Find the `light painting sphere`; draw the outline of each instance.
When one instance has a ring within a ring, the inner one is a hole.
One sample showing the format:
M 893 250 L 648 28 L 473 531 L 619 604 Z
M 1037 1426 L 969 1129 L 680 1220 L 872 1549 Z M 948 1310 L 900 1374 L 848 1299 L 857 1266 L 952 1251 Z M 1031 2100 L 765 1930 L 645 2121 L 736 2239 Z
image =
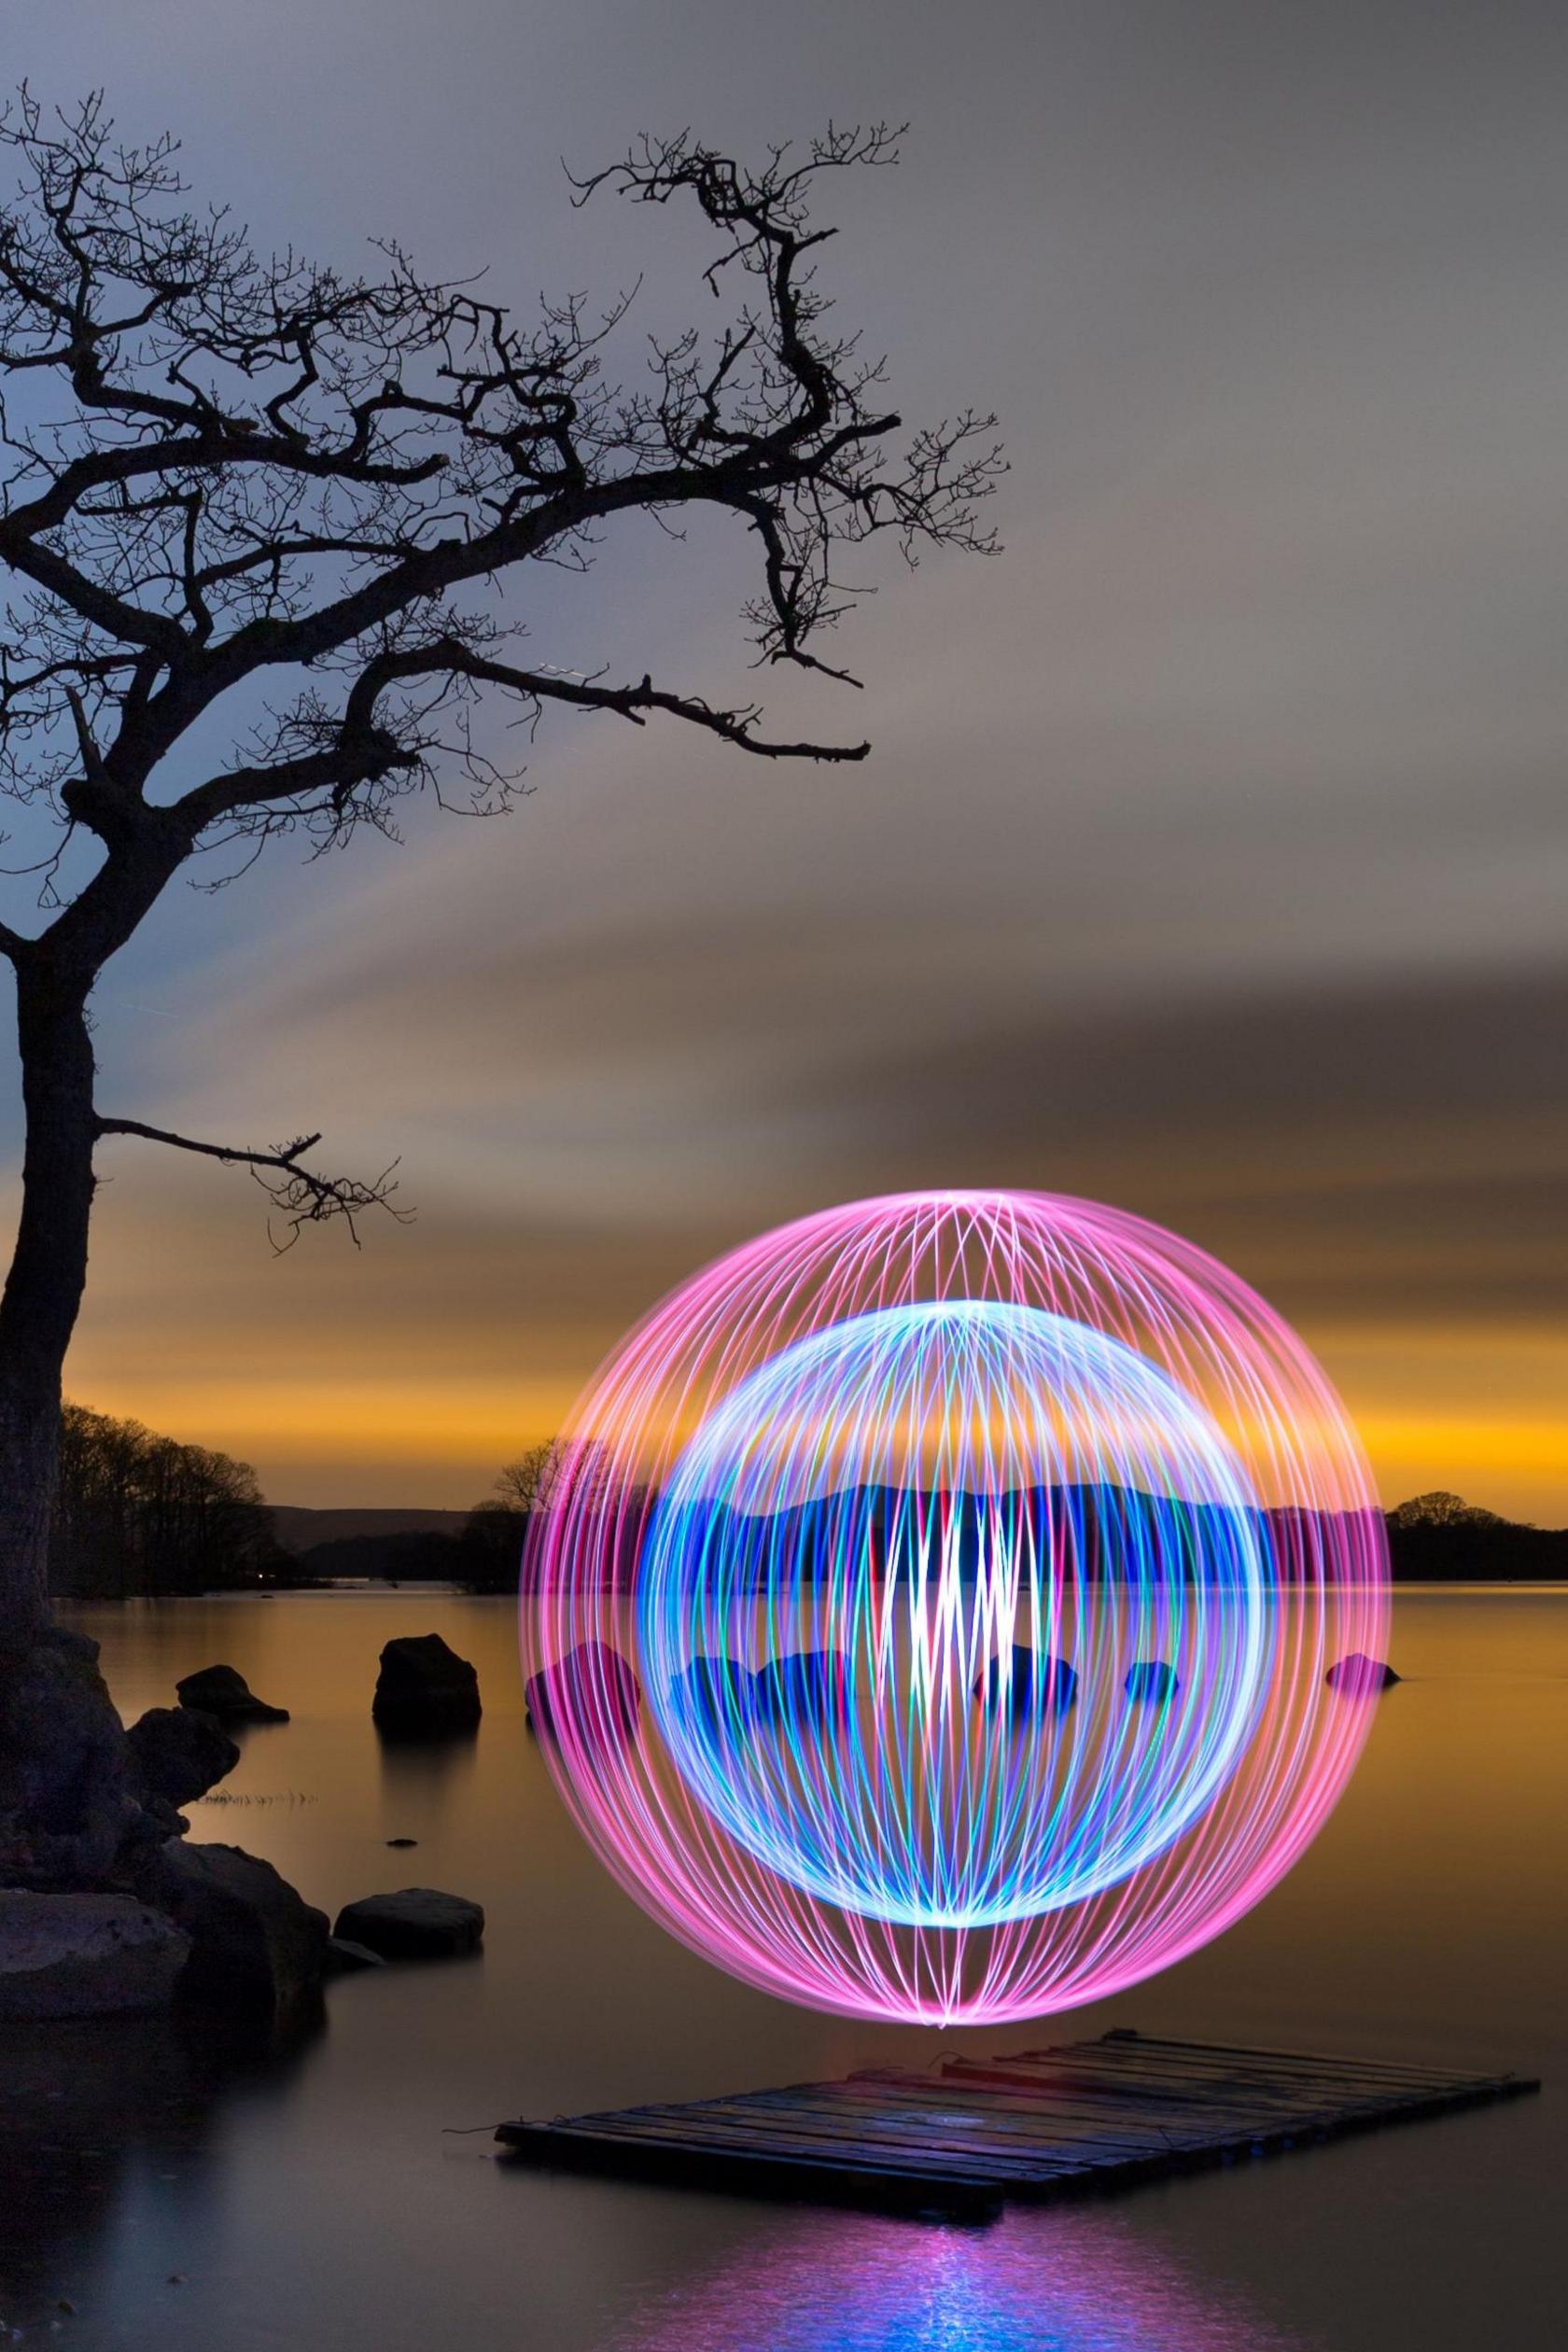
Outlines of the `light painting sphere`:
M 1216 1934 L 1272 1885 L 1323 1822 L 1366 1735 L 1369 1699 L 1326 1687 L 1324 1671 L 1345 1654 L 1381 1655 L 1388 1602 L 1382 1523 L 1360 1447 L 1324 1377 L 1288 1328 L 1232 1274 L 1169 1233 L 1098 1205 L 1039 1195 L 939 1193 L 852 1204 L 764 1236 L 684 1283 L 627 1337 L 581 1399 L 526 1544 L 521 1626 L 531 1711 L 554 1777 L 591 1842 L 652 1915 L 720 1965 L 784 1996 L 850 2013 L 945 2022 L 1038 2014 L 1099 1997 L 1153 1972 Z

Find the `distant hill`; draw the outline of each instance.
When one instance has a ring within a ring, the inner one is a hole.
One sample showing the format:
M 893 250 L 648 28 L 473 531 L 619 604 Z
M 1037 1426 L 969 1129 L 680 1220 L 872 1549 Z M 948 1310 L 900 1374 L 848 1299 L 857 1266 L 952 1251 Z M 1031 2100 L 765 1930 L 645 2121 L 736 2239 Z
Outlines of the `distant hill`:
M 503 1526 L 492 1557 L 483 1545 L 456 1549 L 470 1515 L 466 1511 L 414 1507 L 320 1509 L 275 1505 L 271 1507 L 277 1546 L 297 1561 L 302 1577 L 452 1578 L 483 1589 L 515 1589 L 520 1538 Z M 1408 1517 L 1420 1506 L 1412 1503 L 1386 1519 L 1393 1581 L 1568 1581 L 1568 1530 L 1544 1530 L 1518 1524 L 1459 1505 L 1457 1517 L 1439 1523 Z M 1084 1488 L 1035 1496 L 1036 1516 L 1071 1508 L 1089 1528 L 1106 1521 L 1113 1532 L 1121 1513 L 1152 1511 L 1147 1498 L 1116 1492 L 1113 1499 Z M 1299 1513 L 1277 1511 L 1258 1515 L 1281 1559 L 1301 1561 L 1315 1551 L 1310 1522 Z M 894 1523 L 903 1505 L 892 1492 L 869 1491 L 865 1502 L 873 1518 L 885 1526 Z M 1209 1549 L 1223 1575 L 1227 1545 L 1217 1537 Z M 1192 1506 L 1194 1526 L 1200 1530 L 1211 1515 L 1208 1505 Z M 631 1574 L 630 1554 L 616 1561 L 616 1575 Z M 819 1498 L 805 1514 L 825 1507 Z M 625 1530 L 636 1551 L 635 1528 Z M 749 1542 L 759 1541 L 754 1521 Z
M 276 1541 L 283 1550 L 298 1556 L 322 1544 L 413 1534 L 441 1534 L 455 1537 L 461 1533 L 469 1515 L 466 1511 L 414 1507 L 399 1508 L 313 1508 L 305 1506 L 271 1505 Z

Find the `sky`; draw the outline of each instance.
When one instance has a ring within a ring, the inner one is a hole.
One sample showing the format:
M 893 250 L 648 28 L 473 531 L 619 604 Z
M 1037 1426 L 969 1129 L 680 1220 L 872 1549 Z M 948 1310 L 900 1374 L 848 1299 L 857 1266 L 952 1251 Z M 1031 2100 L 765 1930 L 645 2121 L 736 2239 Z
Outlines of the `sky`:
M 435 275 L 483 267 L 507 300 L 649 280 L 642 318 L 709 317 L 700 235 L 662 211 L 569 205 L 564 175 L 684 125 L 743 152 L 858 118 L 910 121 L 900 169 L 833 187 L 824 275 L 911 419 L 994 407 L 1012 463 L 993 510 L 1002 554 L 886 566 L 842 642 L 864 693 L 816 679 L 767 681 L 777 721 L 875 742 L 863 768 L 771 766 L 682 733 L 566 717 L 540 729 L 523 804 L 485 824 L 415 808 L 405 837 L 306 865 L 287 844 L 216 897 L 176 887 L 106 975 L 95 1006 L 101 1109 L 201 1135 L 264 1144 L 320 1126 L 330 1164 L 373 1171 L 396 1155 L 413 1224 L 315 1233 L 278 1261 L 245 1176 L 123 1141 L 105 1148 L 88 1298 L 67 1371 L 73 1396 L 254 1461 L 274 1502 L 465 1505 L 521 1447 L 547 1435 L 619 1331 L 686 1272 L 763 1226 L 838 1199 L 929 1184 L 1014 1184 L 1100 1197 L 1171 1225 L 1229 1262 L 1302 1331 L 1348 1400 L 1388 1503 L 1434 1485 L 1548 1524 L 1568 1523 L 1568 322 L 1561 294 L 1568 166 L 1561 113 L 1568 25 L 1557 7 L 970 2 L 455 0 L 244 0 L 59 1 L 7 23 L 7 65 L 52 101 L 102 82 L 128 134 L 175 129 L 198 192 L 229 200 L 260 242 L 360 265 L 367 237 L 395 233 Z M 544 569 L 513 592 L 543 659 L 617 667 L 721 701 L 749 694 L 746 547 L 718 532 L 678 545 L 636 524 L 608 536 L 586 580 Z M 4 1065 L 0 1136 L 15 1193 L 16 1085 Z M 644 365 L 636 310 L 621 345 L 628 376 Z

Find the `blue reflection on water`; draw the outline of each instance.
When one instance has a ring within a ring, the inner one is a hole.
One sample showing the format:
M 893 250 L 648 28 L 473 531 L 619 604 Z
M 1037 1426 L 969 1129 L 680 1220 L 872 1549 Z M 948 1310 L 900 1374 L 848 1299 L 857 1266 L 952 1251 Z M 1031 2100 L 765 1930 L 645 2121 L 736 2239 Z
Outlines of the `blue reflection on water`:
M 1237 2290 L 1197 2278 L 1155 2240 L 1107 2213 L 1014 2214 L 991 2231 L 973 2231 L 850 2216 L 803 2217 L 759 2227 L 725 2262 L 688 2281 L 614 2339 L 614 2352 L 1305 2352 L 1305 2339 L 1280 2332 Z

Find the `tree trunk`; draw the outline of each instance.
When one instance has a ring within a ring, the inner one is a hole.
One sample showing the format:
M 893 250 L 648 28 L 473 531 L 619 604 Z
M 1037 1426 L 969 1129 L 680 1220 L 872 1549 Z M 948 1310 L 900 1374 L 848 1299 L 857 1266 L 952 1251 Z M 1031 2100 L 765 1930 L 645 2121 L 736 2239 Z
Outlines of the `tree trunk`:
M 85 1015 L 85 989 L 28 958 L 17 969 L 18 1024 L 26 1122 L 21 1208 L 12 1261 L 0 1303 L 0 1646 L 24 1645 L 49 1617 L 48 1548 L 59 1444 L 63 1363 L 77 1315 L 86 1276 L 94 1140 L 93 1058 Z

